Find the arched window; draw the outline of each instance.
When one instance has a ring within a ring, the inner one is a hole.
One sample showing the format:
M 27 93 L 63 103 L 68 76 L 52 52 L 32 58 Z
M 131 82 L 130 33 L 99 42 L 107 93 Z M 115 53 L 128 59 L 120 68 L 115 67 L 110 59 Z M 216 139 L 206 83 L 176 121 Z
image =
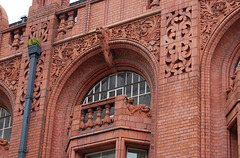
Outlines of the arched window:
M 83 103 L 84 104 L 104 99 L 112 97 L 119 95 L 125 94 L 129 97 L 131 97 L 135 99 L 134 104 L 145 104 L 149 106 L 150 106 L 151 100 L 151 94 L 149 86 L 144 78 L 140 75 L 136 73 L 127 71 L 122 71 L 124 72 L 120 72 L 113 74 L 112 74 L 104 78 L 95 85 L 87 94 L 87 95 L 84 100 Z
M 11 134 L 12 124 L 12 120 L 11 116 L 8 111 L 7 112 L 4 108 L 0 107 L 0 138 L 3 138 L 7 140 L 8 141 L 10 141 Z
M 234 70 L 235 73 L 237 70 L 237 68 L 240 64 L 240 58 L 239 58 Z

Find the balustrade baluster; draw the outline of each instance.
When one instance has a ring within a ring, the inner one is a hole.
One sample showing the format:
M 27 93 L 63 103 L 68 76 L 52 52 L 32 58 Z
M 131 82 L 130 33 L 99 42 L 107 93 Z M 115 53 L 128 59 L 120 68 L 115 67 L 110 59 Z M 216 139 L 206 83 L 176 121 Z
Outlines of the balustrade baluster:
M 70 11 L 69 13 L 68 11 L 68 20 L 67 29 L 72 29 L 75 23 L 74 18 L 75 14 L 74 11 Z
M 88 120 L 86 124 L 85 123 L 86 128 L 91 128 L 93 125 L 93 111 L 90 107 L 90 109 L 88 109 Z
M 102 112 L 102 108 L 101 107 L 97 107 L 97 118 L 95 122 L 95 124 L 98 128 L 102 123 L 101 118 Z
M 103 121 L 104 124 L 107 124 L 111 122 L 110 115 L 110 109 L 111 107 L 108 103 L 105 107 L 106 111 L 105 117 Z
M 81 116 L 80 120 L 79 129 L 80 130 L 84 129 L 84 123 L 85 115 L 86 115 L 84 111 L 81 111 Z

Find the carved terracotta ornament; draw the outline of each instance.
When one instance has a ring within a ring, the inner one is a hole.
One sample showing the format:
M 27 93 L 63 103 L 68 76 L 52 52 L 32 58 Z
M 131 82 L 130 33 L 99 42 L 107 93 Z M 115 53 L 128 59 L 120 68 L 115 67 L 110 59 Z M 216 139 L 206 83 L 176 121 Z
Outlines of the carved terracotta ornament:
M 109 65 L 113 65 L 113 61 L 112 54 L 109 47 L 108 41 L 118 39 L 125 39 L 129 40 L 134 41 L 143 45 L 155 56 L 158 62 L 160 58 L 160 38 L 161 18 L 160 14 L 150 16 L 142 19 L 131 22 L 118 26 L 112 28 L 102 29 L 97 29 L 95 33 L 73 40 L 69 41 L 65 43 L 54 46 L 54 50 L 53 55 L 51 69 L 51 77 L 50 90 L 54 84 L 61 74 L 66 66 L 73 60 L 82 53 L 95 45 L 99 44 L 105 54 L 106 60 Z
M 11 59 L 6 61 L 0 62 L 0 80 L 1 80 L 6 83 L 6 84 L 16 97 L 17 88 L 16 90 L 17 86 L 18 88 L 18 83 L 20 70 L 20 66 L 21 58 L 19 57 L 17 58 Z
M 200 0 L 200 8 L 201 6 L 200 15 L 201 33 L 201 49 L 204 49 L 209 38 L 210 38 L 216 27 L 221 21 L 224 17 L 240 6 L 240 0 L 228 0 L 224 1 L 216 0 Z
M 0 146 L 3 146 L 5 150 L 9 150 L 9 145 L 8 141 L 2 138 L 0 138 Z
M 106 30 L 101 27 L 102 28 L 97 28 L 96 30 L 97 36 L 100 41 L 100 43 L 101 49 L 104 55 L 105 60 L 107 64 L 109 67 L 113 67 L 114 66 L 113 59 L 113 55 L 111 49 L 110 51 L 109 40 L 109 34 L 107 28 Z
M 31 26 L 30 27 L 30 35 L 28 35 L 28 40 L 30 40 L 28 41 L 33 40 L 34 37 L 40 38 L 38 39 L 42 42 L 47 42 L 48 40 L 48 34 L 49 30 L 48 25 L 49 25 L 49 21 L 45 21 L 41 23 L 41 25 L 36 24 Z M 39 30 L 38 27 L 41 27 Z
M 192 24 L 191 17 L 192 13 L 192 9 L 193 8 L 189 7 L 188 8 L 184 8 L 170 13 L 166 16 L 167 28 L 167 38 L 165 42 L 165 43 L 169 45 L 166 46 L 167 52 L 165 60 L 166 66 L 165 73 L 165 77 L 169 77 L 173 75 L 177 75 L 185 72 L 189 72 L 192 71 L 191 50 L 191 45 L 192 41 L 190 38 L 192 37 L 192 33 L 191 28 Z
M 133 105 L 134 103 L 134 98 L 129 98 L 128 97 L 127 102 L 126 106 L 127 104 L 127 109 L 129 110 L 131 114 L 133 114 L 137 112 L 140 114 L 142 113 L 146 113 L 148 117 L 151 117 L 151 111 L 149 107 L 147 105 L 143 104 Z
M 33 101 L 31 109 L 31 112 L 38 111 L 40 106 L 41 88 L 42 83 L 41 81 L 43 78 L 43 70 L 44 62 L 45 52 L 43 52 L 41 56 L 42 57 L 38 59 L 36 70 L 35 80 L 33 94 Z M 24 111 L 25 102 L 26 90 L 27 87 L 25 85 L 27 84 L 28 76 L 29 72 L 30 64 L 29 58 L 28 57 L 25 61 L 24 66 L 24 78 L 25 80 L 20 84 L 22 84 L 21 89 L 20 101 L 20 105 L 18 111 L 18 115 L 22 115 Z

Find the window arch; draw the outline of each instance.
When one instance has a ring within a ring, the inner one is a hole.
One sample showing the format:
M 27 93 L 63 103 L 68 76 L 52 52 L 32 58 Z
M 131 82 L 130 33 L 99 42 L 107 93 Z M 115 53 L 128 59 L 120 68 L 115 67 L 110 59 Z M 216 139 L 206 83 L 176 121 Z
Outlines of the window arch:
M 12 124 L 12 120 L 11 116 L 7 110 L 1 107 L 0 108 L 0 138 L 3 138 L 6 139 L 9 143 L 11 135 Z
M 149 106 L 150 106 L 151 100 L 151 94 L 149 86 L 145 79 L 140 75 L 136 73 L 128 71 L 123 71 L 116 73 L 105 77 L 98 82 L 87 94 L 83 102 L 83 104 L 85 104 L 104 99 L 112 97 L 119 95 L 125 94 L 129 97 L 131 97 L 135 99 L 134 104 L 145 104 Z

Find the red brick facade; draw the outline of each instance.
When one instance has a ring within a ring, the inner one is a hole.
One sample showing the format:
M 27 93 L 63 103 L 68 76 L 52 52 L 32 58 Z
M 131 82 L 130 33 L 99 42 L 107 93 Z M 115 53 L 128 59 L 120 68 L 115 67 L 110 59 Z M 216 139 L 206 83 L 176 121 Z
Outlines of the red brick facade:
M 33 0 L 33 4 L 29 9 L 29 15 L 26 21 L 22 21 L 9 26 L 6 11 L 0 5 L 0 106 L 5 109 L 11 114 L 13 121 L 10 143 L 1 138 L 0 145 L 0 156 L 17 157 L 18 153 L 24 109 L 30 62 L 26 42 L 38 38 L 41 44 L 41 57 L 38 59 L 28 133 L 26 157 L 53 157 L 85 158 L 87 154 L 115 148 L 115 158 L 125 158 L 129 148 L 146 151 L 149 158 L 181 157 L 226 157 L 230 158 L 240 157 L 240 117 L 239 112 L 240 86 L 240 68 L 237 67 L 240 57 L 240 0 L 88 0 L 69 5 L 69 0 Z M 151 104 L 150 108 L 143 104 L 131 105 L 131 99 L 121 95 L 86 104 L 82 101 L 94 85 L 104 77 L 122 71 L 130 71 L 141 75 L 148 83 L 151 93 Z M 110 110 L 114 106 L 114 116 L 110 115 Z M 96 114 L 96 120 L 92 120 L 91 116 Z

